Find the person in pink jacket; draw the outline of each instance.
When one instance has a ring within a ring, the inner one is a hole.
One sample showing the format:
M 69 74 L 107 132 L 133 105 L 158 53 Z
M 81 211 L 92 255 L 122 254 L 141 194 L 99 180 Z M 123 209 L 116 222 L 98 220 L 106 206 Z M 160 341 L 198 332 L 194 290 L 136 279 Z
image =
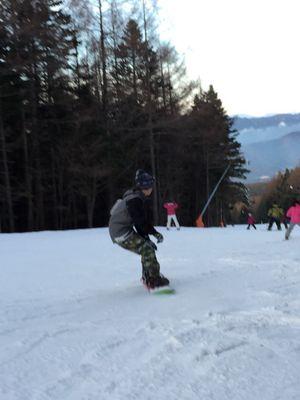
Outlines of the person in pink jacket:
M 249 213 L 248 216 L 247 221 L 248 225 L 247 229 L 249 230 L 251 225 L 252 226 L 254 226 L 252 227 L 256 230 L 257 229 L 255 225 L 255 220 L 251 213 Z
M 300 226 L 300 201 L 295 199 L 292 205 L 288 210 L 286 214 L 287 216 L 290 220 L 290 224 L 287 230 L 286 229 L 285 239 L 288 240 L 291 233 L 295 226 L 296 225 Z
M 167 210 L 167 230 L 169 230 L 171 226 L 172 220 L 173 220 L 175 225 L 178 231 L 180 228 L 180 226 L 177 219 L 176 214 L 176 209 L 178 208 L 178 204 L 176 202 L 170 201 L 172 202 L 167 202 L 164 204 L 164 208 Z

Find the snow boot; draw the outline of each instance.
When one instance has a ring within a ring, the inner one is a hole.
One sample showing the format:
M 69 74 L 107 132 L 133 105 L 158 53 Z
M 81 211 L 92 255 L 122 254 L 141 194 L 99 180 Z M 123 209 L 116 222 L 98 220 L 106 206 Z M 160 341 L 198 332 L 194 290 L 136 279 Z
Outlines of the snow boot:
M 153 276 L 143 276 L 142 279 L 143 284 L 150 290 L 150 289 L 154 289 L 159 287 L 168 286 L 169 284 L 169 280 L 161 274 L 160 275 L 152 277 Z

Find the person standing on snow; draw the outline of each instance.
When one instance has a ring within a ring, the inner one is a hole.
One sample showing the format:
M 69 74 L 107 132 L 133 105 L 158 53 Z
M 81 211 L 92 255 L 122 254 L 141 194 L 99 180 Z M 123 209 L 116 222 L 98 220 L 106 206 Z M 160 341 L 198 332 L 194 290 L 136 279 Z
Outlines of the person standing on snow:
M 288 240 L 291 233 L 295 226 L 296 225 L 300 226 L 300 201 L 295 199 L 292 205 L 288 210 L 286 214 L 287 217 L 290 218 L 290 224 L 287 230 L 285 235 L 285 239 Z
M 285 215 L 282 217 L 281 223 L 285 226 L 286 231 L 288 229 L 288 225 L 290 221 L 288 217 Z
M 167 230 L 169 230 L 173 220 L 177 230 L 180 230 L 180 226 L 178 222 L 178 220 L 176 216 L 176 209 L 178 208 L 178 204 L 176 202 L 170 201 L 172 202 L 166 202 L 163 207 L 167 210 Z
M 249 230 L 251 225 L 252 226 L 254 226 L 252 227 L 256 230 L 257 229 L 255 225 L 255 220 L 251 213 L 249 213 L 248 216 L 247 221 L 248 225 L 247 229 Z
M 277 203 L 273 203 L 272 207 L 268 210 L 269 222 L 268 230 L 271 231 L 272 227 L 274 223 L 275 222 L 277 226 L 278 230 L 281 230 L 281 219 L 284 214 L 283 209 L 279 207 Z
M 154 179 L 150 174 L 140 169 L 136 171 L 135 180 L 135 187 L 131 190 L 126 191 L 122 199 L 117 200 L 110 213 L 109 227 L 109 231 L 112 241 L 121 247 L 137 254 L 141 255 L 142 269 L 142 281 L 149 289 L 169 285 L 169 280 L 160 274 L 160 266 L 157 260 L 155 252 L 157 249 L 156 245 L 150 240 L 149 235 L 153 235 L 157 239 L 157 243 L 163 242 L 163 235 L 154 228 L 149 217 L 149 200 L 153 190 Z

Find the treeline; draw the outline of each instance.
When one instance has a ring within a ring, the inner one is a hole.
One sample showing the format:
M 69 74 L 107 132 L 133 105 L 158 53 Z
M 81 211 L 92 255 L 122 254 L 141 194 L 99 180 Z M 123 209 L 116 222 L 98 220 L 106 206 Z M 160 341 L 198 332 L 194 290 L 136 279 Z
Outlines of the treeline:
M 253 197 L 254 201 L 252 207 L 258 221 L 267 222 L 268 218 L 267 214 L 269 209 L 275 201 L 285 212 L 292 204 L 293 200 L 297 199 L 300 200 L 300 167 L 294 169 L 290 170 L 288 169 L 284 172 L 280 172 L 267 184 L 262 193 Z
M 7 0 L 0 3 L 0 224 L 2 232 L 106 226 L 110 207 L 126 188 L 131 187 L 136 169 L 141 167 L 156 176 L 156 185 L 153 198 L 153 212 L 156 223 L 164 223 L 163 202 L 173 198 L 181 205 L 181 222 L 186 225 L 192 225 L 217 181 L 230 163 L 230 169 L 205 217 L 206 224 L 217 224 L 228 215 L 234 201 L 246 201 L 244 186 L 235 178 L 242 178 L 246 171 L 231 119 L 227 115 L 213 87 L 204 92 L 199 85 L 186 79 L 184 64 L 170 44 L 160 43 L 155 34 L 155 20 L 151 9 L 142 1 L 120 3 L 116 0 L 97 2 L 97 10 L 90 4 L 79 0 L 66 3 L 54 0 Z

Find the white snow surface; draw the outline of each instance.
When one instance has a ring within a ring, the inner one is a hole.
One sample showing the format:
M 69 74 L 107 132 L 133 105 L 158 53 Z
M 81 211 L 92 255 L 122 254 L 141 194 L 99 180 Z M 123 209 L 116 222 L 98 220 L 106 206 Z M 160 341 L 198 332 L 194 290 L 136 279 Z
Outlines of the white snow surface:
M 247 231 L 244 225 L 235 227 L 203 229 L 189 228 L 167 232 L 164 227 L 157 228 L 166 236 L 157 253 L 162 272 L 169 278 L 176 291 L 175 295 L 156 296 L 148 293 L 140 283 L 141 270 L 139 257 L 112 244 L 106 228 L 99 229 L 0 235 L 0 400 L 7 400 L 195 400 L 300 400 L 300 229 L 296 227 L 289 241 L 284 241 L 284 232 L 268 232 L 265 226 L 258 226 L 258 231 Z

